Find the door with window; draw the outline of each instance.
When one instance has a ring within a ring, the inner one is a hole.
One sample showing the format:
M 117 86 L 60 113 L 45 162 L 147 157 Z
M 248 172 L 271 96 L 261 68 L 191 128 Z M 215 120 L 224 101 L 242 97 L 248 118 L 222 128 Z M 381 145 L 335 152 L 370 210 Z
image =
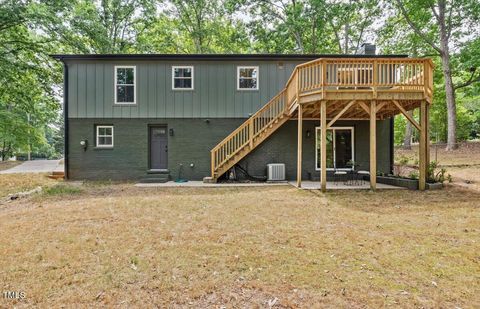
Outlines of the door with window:
M 149 131 L 150 141 L 150 169 L 168 169 L 168 143 L 167 126 L 153 126 L 149 128 L 150 132 Z
M 328 129 L 326 138 L 327 142 L 326 148 L 327 166 L 327 170 L 342 169 L 352 169 L 352 164 L 354 160 L 354 131 L 353 127 L 333 127 Z M 321 141 L 321 132 L 320 127 L 317 127 L 316 132 L 316 169 L 320 171 L 320 163 L 321 149 L 320 145 Z

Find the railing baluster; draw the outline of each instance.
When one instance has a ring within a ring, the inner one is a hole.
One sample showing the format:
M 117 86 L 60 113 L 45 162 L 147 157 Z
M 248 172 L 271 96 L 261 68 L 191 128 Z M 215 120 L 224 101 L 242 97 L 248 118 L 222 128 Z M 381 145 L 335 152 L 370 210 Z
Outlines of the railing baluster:
M 289 109 L 297 96 L 310 92 L 317 91 L 325 94 L 326 86 L 332 86 L 344 88 L 369 87 L 397 87 L 403 89 L 423 90 L 425 97 L 432 97 L 433 69 L 430 60 L 401 58 L 402 59 L 321 59 L 296 67 L 283 91 L 273 98 L 247 121 L 211 150 L 212 173 L 216 172 L 220 167 L 246 145 L 250 144 L 253 148 L 253 138 L 262 132 L 277 119 Z

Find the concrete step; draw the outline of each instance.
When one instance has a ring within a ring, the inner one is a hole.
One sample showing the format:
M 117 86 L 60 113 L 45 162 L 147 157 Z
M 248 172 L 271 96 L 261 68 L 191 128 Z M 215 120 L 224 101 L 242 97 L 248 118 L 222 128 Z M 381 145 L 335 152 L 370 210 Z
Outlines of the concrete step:
M 169 181 L 169 179 L 167 178 L 156 178 L 150 177 L 152 178 L 143 178 L 139 180 L 139 183 L 165 183 Z
M 212 177 L 204 177 L 203 180 L 204 183 L 216 183 L 217 181 L 217 179 Z
M 170 179 L 170 175 L 168 171 L 148 171 L 146 175 L 138 182 L 143 183 L 164 183 L 169 181 Z

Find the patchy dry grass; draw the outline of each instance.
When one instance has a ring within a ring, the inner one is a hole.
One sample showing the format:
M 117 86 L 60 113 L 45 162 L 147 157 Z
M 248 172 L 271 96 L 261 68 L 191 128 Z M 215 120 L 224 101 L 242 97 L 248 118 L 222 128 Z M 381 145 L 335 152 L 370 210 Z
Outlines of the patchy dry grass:
M 0 300 L 0 306 L 23 306 L 56 307 L 61 305 L 89 307 L 99 306 L 178 307 L 268 307 L 269 302 L 279 307 L 345 307 L 355 308 L 392 306 L 407 307 L 479 308 L 480 301 L 480 192 L 454 187 L 430 192 L 398 191 L 336 191 L 324 195 L 318 192 L 296 190 L 292 187 L 236 188 L 137 188 L 129 184 L 106 184 L 99 186 L 89 185 L 74 194 L 46 194 L 0 206 L 0 275 L 1 289 L 26 291 L 26 299 L 20 301 Z
M 54 180 L 49 179 L 46 174 L 40 173 L 32 173 L 28 174 L 0 174 L 0 199 L 10 194 L 33 189 L 39 186 L 47 187 L 54 184 L 58 182 Z
M 433 162 L 436 158 L 440 165 L 446 166 L 450 166 L 454 165 L 458 166 L 463 165 L 480 165 L 480 142 L 465 142 L 460 144 L 458 149 L 453 151 L 446 151 L 444 145 L 440 146 L 431 145 L 430 158 Z M 403 155 L 411 159 L 410 160 L 409 164 L 414 164 L 417 159 L 418 161 L 418 145 L 414 145 L 411 150 L 405 150 L 398 147 L 395 151 L 395 159 L 398 160 Z
M 480 166 L 470 166 L 468 167 L 450 167 L 446 170 L 452 175 L 453 183 L 467 188 L 475 190 L 480 191 Z
M 0 164 L 0 171 L 9 169 L 21 164 L 23 162 L 17 161 L 1 161 Z

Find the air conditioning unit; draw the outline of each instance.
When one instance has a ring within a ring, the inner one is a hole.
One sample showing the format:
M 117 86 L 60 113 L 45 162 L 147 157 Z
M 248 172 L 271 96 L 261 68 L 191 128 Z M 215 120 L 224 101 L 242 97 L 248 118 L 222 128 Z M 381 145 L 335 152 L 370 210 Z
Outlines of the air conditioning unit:
M 281 163 L 276 163 L 272 164 L 267 164 L 268 176 L 267 181 L 284 181 L 285 179 L 285 164 Z

